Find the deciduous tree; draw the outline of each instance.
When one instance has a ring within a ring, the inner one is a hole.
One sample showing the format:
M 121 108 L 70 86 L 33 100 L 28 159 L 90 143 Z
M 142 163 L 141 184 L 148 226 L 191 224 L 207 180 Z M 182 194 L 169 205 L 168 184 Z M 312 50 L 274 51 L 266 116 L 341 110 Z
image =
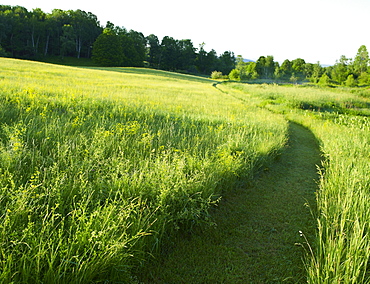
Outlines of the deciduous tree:
M 92 59 L 98 64 L 104 66 L 121 66 L 124 60 L 123 55 L 123 48 L 122 43 L 119 36 L 110 29 L 106 28 L 103 32 L 96 40 L 94 43 L 92 53 Z
M 273 56 L 270 55 L 266 57 L 265 56 L 261 56 L 257 61 L 256 64 L 257 71 L 260 77 L 264 79 L 272 79 L 275 71 L 275 64 Z
M 369 64 L 369 54 L 365 45 L 362 45 L 358 50 L 357 54 L 353 63 L 355 73 L 360 74 L 367 71 Z
M 147 60 L 151 66 L 155 68 L 159 68 L 161 57 L 161 47 L 157 36 L 153 34 L 151 34 L 146 38 L 147 42 Z
M 310 79 L 311 82 L 316 83 L 318 82 L 323 73 L 324 72 L 322 67 L 320 63 L 321 62 L 317 62 L 317 63 L 313 65 L 313 71 L 312 75 Z
M 125 55 L 129 62 L 127 66 L 142 67 L 144 63 L 146 54 L 146 47 L 147 41 L 143 34 L 139 32 L 132 30 L 130 30 L 126 35 L 128 39 L 126 40 L 124 45 L 123 48 Z
M 290 78 L 291 77 L 293 72 L 292 65 L 291 61 L 287 59 L 281 64 L 280 68 L 281 72 L 281 78 L 286 80 Z
M 221 54 L 218 60 L 218 69 L 224 74 L 229 74 L 231 70 L 235 68 L 236 61 L 235 58 L 234 53 L 230 51 L 226 51 L 222 54 Z
M 350 71 L 349 64 L 350 60 L 343 55 L 342 55 L 339 61 L 336 62 L 332 69 L 331 74 L 333 80 L 340 84 L 343 84 L 346 80 L 348 77 Z
M 161 46 L 162 52 L 162 56 L 160 68 L 162 69 L 169 70 L 176 70 L 178 66 L 179 52 L 178 41 L 173 38 L 173 37 L 166 36 L 162 39 Z
M 178 68 L 181 70 L 189 71 L 193 71 L 195 68 L 196 49 L 195 49 L 191 40 L 190 39 L 186 39 L 178 41 L 179 55 L 180 56 L 179 61 Z
M 300 58 L 299 58 L 292 60 L 292 69 L 295 74 L 295 76 L 302 80 L 305 78 L 304 71 L 304 67 L 306 63 L 304 59 Z
M 70 19 L 70 23 L 72 27 L 73 25 L 74 35 L 75 47 L 76 57 L 80 59 L 82 51 L 88 58 L 90 53 L 90 47 L 94 42 L 97 37 L 101 34 L 101 29 L 98 22 L 97 18 L 94 14 L 85 12 L 86 11 L 78 10 L 74 11 L 70 10 L 68 12 Z

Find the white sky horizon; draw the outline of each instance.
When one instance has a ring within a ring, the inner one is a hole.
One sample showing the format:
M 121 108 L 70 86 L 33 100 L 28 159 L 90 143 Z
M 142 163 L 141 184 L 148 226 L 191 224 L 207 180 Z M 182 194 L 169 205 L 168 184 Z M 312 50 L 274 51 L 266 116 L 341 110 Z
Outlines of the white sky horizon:
M 286 59 L 292 60 L 298 58 L 302 58 L 308 63 L 317 63 L 332 65 L 344 55 L 348 58 L 354 58 L 359 47 L 364 44 L 370 50 L 370 22 L 368 18 L 370 11 L 370 0 L 237 0 L 225 3 L 213 0 L 189 0 L 181 2 L 167 0 L 117 1 L 107 0 L 103 2 L 82 0 L 78 1 L 66 0 L 59 2 L 48 0 L 29 1 L 23 0 L 8 0 L 2 5 L 22 6 L 28 9 L 41 8 L 44 12 L 49 13 L 54 9 L 75 10 L 79 9 L 95 14 L 103 27 L 109 21 L 116 25 L 141 32 L 146 36 L 154 33 L 161 41 L 164 36 L 168 36 L 178 39 L 191 39 L 195 47 L 204 42 L 206 51 L 213 49 L 219 54 L 228 51 L 234 52 L 235 56 L 240 55 L 244 58 L 256 61 L 261 56 L 273 55 L 276 61 L 281 63 Z

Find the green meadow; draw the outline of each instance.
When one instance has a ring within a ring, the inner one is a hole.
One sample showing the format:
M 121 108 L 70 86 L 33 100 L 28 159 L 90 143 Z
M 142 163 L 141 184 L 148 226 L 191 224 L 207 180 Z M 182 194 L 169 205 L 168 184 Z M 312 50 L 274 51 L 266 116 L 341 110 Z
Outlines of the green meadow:
M 257 104 L 274 112 L 284 114 L 287 119 L 300 124 L 311 130 L 319 142 L 324 161 L 318 168 L 320 176 L 319 188 L 316 193 L 317 209 L 313 210 L 316 221 L 317 230 L 314 242 L 308 242 L 304 232 L 300 232 L 303 238 L 302 245 L 307 252 L 306 262 L 307 278 L 307 283 L 370 283 L 370 241 L 369 236 L 370 222 L 370 118 L 370 93 L 368 88 L 340 88 L 336 89 L 300 86 L 283 87 L 275 85 L 259 85 L 227 84 L 224 88 L 236 97 L 246 100 L 253 101 Z
M 370 252 L 369 230 L 370 178 L 370 91 L 365 88 L 322 88 L 311 86 L 254 85 L 216 81 L 205 78 L 141 68 L 82 68 L 0 58 L 0 283 L 138 283 L 143 266 L 165 258 L 162 247 L 182 238 L 207 239 L 207 229 L 217 230 L 217 219 L 225 230 L 221 236 L 227 238 L 231 229 L 243 220 L 244 231 L 236 230 L 241 237 L 248 229 L 248 218 L 255 220 L 252 213 L 236 217 L 227 211 L 231 198 L 224 200 L 224 196 L 236 195 L 235 187 L 243 191 L 234 198 L 254 201 L 249 203 L 264 223 L 265 210 L 258 210 L 258 185 L 251 186 L 257 178 L 269 179 L 261 198 L 270 195 L 269 190 L 283 178 L 279 157 L 292 144 L 288 141 L 292 135 L 303 135 L 303 129 L 293 125 L 302 125 L 320 146 L 323 162 L 316 165 L 320 177 L 316 190 L 316 204 L 311 204 L 313 231 L 302 229 L 298 246 L 305 258 L 294 263 L 301 263 L 306 272 L 301 283 L 370 283 L 369 266 Z M 239 264 L 245 270 L 257 268 L 256 274 L 266 274 L 267 283 L 277 283 L 275 278 L 268 278 L 266 267 Z M 284 158 L 284 169 L 295 168 L 294 157 L 299 149 Z M 285 270 L 296 271 L 283 259 L 277 264 L 270 264 Z M 246 283 L 239 276 L 233 275 L 234 283 Z M 203 261 L 199 270 L 207 271 L 208 263 Z M 177 258 L 176 263 L 168 269 L 176 275 Z M 294 175 L 304 180 L 305 174 L 301 171 Z M 273 196 L 274 204 L 284 201 Z M 273 244 L 279 245 L 282 241 L 276 237 Z M 284 239 L 289 247 L 295 241 Z M 213 253 L 204 248 L 198 253 Z M 249 243 L 263 247 L 257 240 Z M 269 259 L 269 250 L 261 258 Z M 268 170 L 273 163 L 278 170 Z M 237 242 L 249 242 L 241 238 Z
M 214 81 L 197 77 L 143 69 L 125 68 L 93 69 L 69 67 L 1 58 L 0 83 L 0 216 L 0 283 L 102 283 L 133 282 L 131 272 L 145 263 L 172 234 L 191 231 L 195 227 L 213 223 L 208 210 L 220 202 L 223 193 L 231 189 L 238 178 L 249 178 L 284 146 L 287 134 L 287 122 L 282 116 L 246 103 L 221 92 L 213 86 Z

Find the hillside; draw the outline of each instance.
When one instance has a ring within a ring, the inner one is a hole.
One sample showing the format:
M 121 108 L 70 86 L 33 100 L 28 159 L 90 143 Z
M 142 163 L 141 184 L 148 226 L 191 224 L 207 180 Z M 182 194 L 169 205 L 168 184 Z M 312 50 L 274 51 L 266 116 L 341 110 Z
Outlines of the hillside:
M 213 283 L 217 282 L 246 283 L 252 279 L 258 283 L 369 283 L 370 242 L 368 237 L 370 213 L 369 207 L 370 97 L 368 88 L 295 85 L 285 86 L 214 81 L 206 78 L 141 68 L 117 68 L 71 67 L 11 59 L 0 58 L 0 220 L 0 283 L 136 283 L 141 281 L 163 283 Z M 304 205 L 308 201 L 311 212 Z
M 146 69 L 126 68 L 93 69 L 79 68 L 0 58 L 2 68 L 0 72 L 1 128 L 0 171 L 1 233 L 1 282 L 64 283 L 114 281 L 132 281 L 131 271 L 138 267 L 160 248 L 163 241 L 176 232 L 188 232 L 201 225 L 212 224 L 209 209 L 218 203 L 223 193 L 232 189 L 237 179 L 252 177 L 254 172 L 282 148 L 286 140 L 287 122 L 279 115 L 275 115 L 223 93 L 213 86 L 214 81 L 202 78 Z

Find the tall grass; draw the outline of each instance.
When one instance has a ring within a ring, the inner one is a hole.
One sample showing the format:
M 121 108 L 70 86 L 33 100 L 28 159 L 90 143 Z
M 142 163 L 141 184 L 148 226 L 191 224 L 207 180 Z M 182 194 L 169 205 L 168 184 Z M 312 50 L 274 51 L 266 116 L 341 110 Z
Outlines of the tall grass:
M 370 115 L 370 100 L 356 90 L 345 88 L 324 88 L 301 85 L 295 86 L 285 86 L 261 84 L 263 85 L 230 84 L 223 86 L 241 98 L 245 98 L 246 92 L 251 100 L 262 107 L 267 106 L 268 108 L 278 112 L 289 112 L 296 109 L 307 110 L 315 112 L 324 112 L 344 114 L 355 115 Z
M 218 201 L 223 192 L 231 188 L 234 181 L 241 176 L 250 177 L 266 158 L 282 148 L 286 138 L 287 124 L 283 118 L 224 94 L 214 88 L 209 80 L 195 77 L 140 69 L 120 68 L 104 70 L 81 69 L 1 58 L 0 76 L 0 283 L 67 283 L 134 282 L 130 271 L 144 262 L 173 231 L 188 230 L 199 224 L 211 222 L 208 212 L 209 208 Z
M 316 134 L 322 141 L 324 154 L 326 154 L 320 187 L 317 197 L 318 203 L 318 241 L 316 245 L 317 251 L 308 268 L 308 275 L 309 283 L 370 283 L 369 271 L 370 251 L 369 229 L 370 211 L 370 181 L 369 177 L 370 167 L 370 122 L 367 117 L 357 118 L 335 114 L 333 115 L 321 115 L 319 119 L 310 118 L 309 123 Z
M 361 96 L 349 89 L 328 89 L 301 87 L 283 87 L 275 85 L 270 86 L 266 85 L 256 86 L 238 84 L 224 87 L 231 94 L 244 100 L 251 100 L 257 105 L 263 106 L 276 112 L 285 113 L 287 118 L 307 126 L 315 135 L 320 142 L 322 151 L 324 155 L 324 161 L 320 168 L 321 179 L 317 193 L 317 231 L 316 242 L 310 245 L 313 250 L 307 261 L 308 283 L 370 283 L 369 265 L 370 255 L 369 221 L 370 217 L 370 129 L 369 110 L 370 100 L 365 96 Z

